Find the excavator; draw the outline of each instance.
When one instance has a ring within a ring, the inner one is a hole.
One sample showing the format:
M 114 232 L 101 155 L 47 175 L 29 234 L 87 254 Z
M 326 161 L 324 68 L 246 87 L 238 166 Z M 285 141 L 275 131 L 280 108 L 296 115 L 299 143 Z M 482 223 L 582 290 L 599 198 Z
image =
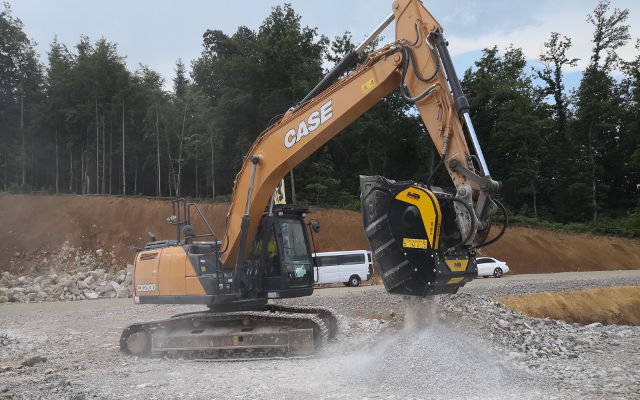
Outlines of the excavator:
M 452 63 L 441 26 L 419 0 L 395 0 L 391 14 L 366 40 L 342 59 L 309 94 L 257 137 L 236 177 L 224 235 L 219 239 L 196 204 L 174 199 L 168 222 L 176 227 L 176 240 L 158 240 L 150 233 L 150 242 L 136 254 L 133 278 L 134 302 L 140 304 L 196 304 L 208 306 L 208 310 L 177 315 L 165 320 L 130 324 L 121 335 L 120 350 L 127 355 L 217 359 L 295 357 L 312 356 L 337 333 L 337 318 L 327 307 L 288 307 L 271 300 L 312 295 L 314 284 L 313 262 L 309 236 L 320 230 L 316 221 L 305 223 L 308 207 L 274 203 L 274 191 L 287 173 L 397 87 L 405 98 L 414 103 L 441 158 L 438 168 L 444 165 L 454 184 L 449 189 L 413 181 L 397 181 L 378 176 L 360 176 L 363 227 L 387 293 L 421 297 L 454 292 L 477 276 L 476 249 L 494 242 L 503 234 L 507 222 L 495 238 L 487 240 L 491 224 L 490 217 L 501 209 L 506 220 L 506 210 L 494 197 L 502 185 L 491 177 L 469 115 L 469 106 Z M 395 21 L 395 41 L 374 51 L 360 64 L 362 51 L 391 23 Z M 196 236 L 191 217 L 199 219 L 209 232 Z M 468 140 L 473 144 L 474 152 L 469 152 Z

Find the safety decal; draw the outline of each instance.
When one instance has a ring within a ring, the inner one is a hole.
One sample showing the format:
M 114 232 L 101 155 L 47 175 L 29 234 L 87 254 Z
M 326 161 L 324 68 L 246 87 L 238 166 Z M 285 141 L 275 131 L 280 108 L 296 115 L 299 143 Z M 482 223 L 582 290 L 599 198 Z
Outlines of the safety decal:
M 370 90 L 374 85 L 375 87 L 375 82 L 373 78 L 363 84 L 361 88 L 363 93 L 365 93 Z
M 428 240 L 424 239 L 404 238 L 403 239 L 403 248 L 407 248 L 428 249 L 429 245 L 429 244 Z

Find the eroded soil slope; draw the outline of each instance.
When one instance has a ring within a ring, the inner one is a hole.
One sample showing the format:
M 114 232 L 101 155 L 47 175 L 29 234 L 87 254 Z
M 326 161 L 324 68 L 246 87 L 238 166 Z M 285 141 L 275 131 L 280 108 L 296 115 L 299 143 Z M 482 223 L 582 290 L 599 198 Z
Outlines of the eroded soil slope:
M 0 194 L 0 270 L 15 273 L 29 273 L 47 255 L 58 251 L 67 240 L 72 247 L 93 250 L 102 249 L 106 252 L 113 252 L 123 264 L 133 260 L 133 247 L 142 247 L 148 240 L 146 232 L 152 231 L 158 239 L 175 237 L 175 229 L 163 221 L 172 212 L 168 201 L 133 198 L 65 195 L 55 196 L 15 195 Z M 594 236 L 520 227 L 512 227 L 497 244 L 485 248 L 482 253 L 507 261 L 514 273 L 556 272 L 613 269 L 640 269 L 640 240 Z M 368 248 L 359 213 L 345 210 L 313 209 L 309 217 L 319 220 L 322 230 L 316 237 L 317 251 L 329 251 Z M 202 202 L 200 207 L 221 239 L 224 233 L 224 225 L 228 204 Z M 202 232 L 202 226 L 195 224 L 196 232 Z
M 579 291 L 568 291 L 537 293 L 520 296 L 504 297 L 495 299 L 515 311 L 523 314 L 528 317 L 543 318 L 547 317 L 572 323 L 587 324 L 598 322 L 606 324 L 629 325 L 640 326 L 640 286 L 623 286 L 619 287 L 595 288 Z

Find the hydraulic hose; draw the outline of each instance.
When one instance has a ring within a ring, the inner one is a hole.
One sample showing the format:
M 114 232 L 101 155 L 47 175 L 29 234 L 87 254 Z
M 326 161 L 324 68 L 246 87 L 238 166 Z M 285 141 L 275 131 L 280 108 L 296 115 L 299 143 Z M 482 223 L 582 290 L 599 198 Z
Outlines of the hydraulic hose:
M 484 247 L 494 243 L 504 234 L 508 225 L 508 215 L 505 207 L 498 200 L 494 199 L 492 199 L 499 207 L 502 211 L 505 219 L 504 224 L 501 231 L 496 237 L 489 241 L 483 243 L 476 246 L 474 247 L 479 248 Z

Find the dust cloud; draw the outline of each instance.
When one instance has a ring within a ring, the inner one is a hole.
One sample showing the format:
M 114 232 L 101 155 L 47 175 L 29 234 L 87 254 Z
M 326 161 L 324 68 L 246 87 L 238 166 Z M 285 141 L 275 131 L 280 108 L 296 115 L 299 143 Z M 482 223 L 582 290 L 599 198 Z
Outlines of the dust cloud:
M 352 340 L 330 344 L 325 354 L 305 362 L 312 376 L 298 378 L 312 381 L 314 385 L 322 389 L 323 398 L 342 398 L 345 392 L 353 396 L 369 397 L 374 395 L 384 398 L 427 398 L 484 399 L 519 398 L 523 399 L 548 398 L 550 391 L 547 383 L 540 381 L 515 362 L 492 350 L 489 344 L 480 342 L 465 332 L 459 332 L 447 326 L 441 317 L 437 299 L 405 299 L 405 324 L 399 332 L 387 334 L 368 344 Z M 367 331 L 363 326 L 363 336 Z

